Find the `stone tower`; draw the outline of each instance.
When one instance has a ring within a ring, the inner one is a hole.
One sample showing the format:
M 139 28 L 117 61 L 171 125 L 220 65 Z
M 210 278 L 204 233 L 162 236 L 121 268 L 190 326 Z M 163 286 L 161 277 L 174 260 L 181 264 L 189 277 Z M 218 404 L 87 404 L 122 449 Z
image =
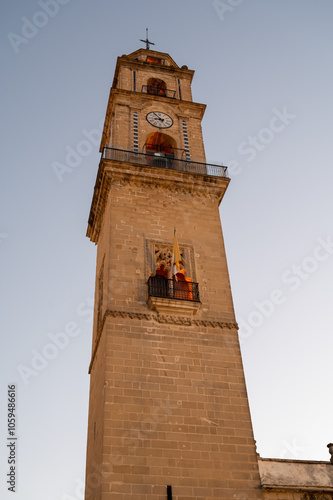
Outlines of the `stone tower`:
M 141 49 L 118 58 L 108 104 L 101 146 L 101 158 L 92 202 L 87 235 L 97 246 L 95 310 L 92 348 L 86 479 L 86 500 L 159 500 L 262 499 L 258 467 L 235 319 L 218 207 L 229 184 L 225 167 L 206 164 L 201 124 L 206 106 L 192 101 L 191 84 L 194 72 L 185 66 L 179 67 L 168 54 Z M 175 227 L 180 254 L 173 265 Z

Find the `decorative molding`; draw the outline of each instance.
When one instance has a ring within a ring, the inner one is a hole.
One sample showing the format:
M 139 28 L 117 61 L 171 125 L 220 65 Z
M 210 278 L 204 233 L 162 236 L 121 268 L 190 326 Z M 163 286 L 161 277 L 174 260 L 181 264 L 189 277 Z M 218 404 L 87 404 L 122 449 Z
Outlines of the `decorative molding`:
M 154 313 L 143 313 L 114 310 L 106 310 L 104 314 L 103 319 L 97 333 L 96 341 L 93 350 L 88 372 L 91 373 L 91 372 L 98 348 L 107 317 L 135 319 L 151 321 L 155 321 L 161 324 L 170 324 L 182 326 L 197 326 L 219 328 L 222 330 L 227 329 L 234 329 L 238 330 L 238 323 L 207 320 L 194 319 L 190 317 L 180 316 L 176 316 Z
M 114 160 L 102 159 L 99 167 L 89 219 L 87 235 L 93 242 L 97 243 L 107 200 L 111 189 L 128 185 L 154 190 L 159 190 L 163 189 L 177 195 L 187 195 L 209 199 L 215 202 L 219 205 L 230 180 L 224 177 L 215 177 L 211 176 L 178 171 L 170 169 L 150 168 L 128 162 L 119 162 Z
M 145 177 L 141 178 L 133 174 L 132 174 L 126 178 L 118 176 L 112 172 L 112 185 L 124 186 L 129 184 L 139 188 L 145 187 L 154 190 L 160 190 L 162 188 L 176 194 L 189 194 L 193 196 L 205 197 L 205 198 L 213 200 L 219 200 L 223 194 L 224 190 L 216 188 L 214 189 L 193 183 L 185 185 L 182 180 L 176 181 L 170 178 L 154 177 L 149 178 Z M 105 175 L 111 177 L 111 173 L 106 170 Z M 141 166 L 135 167 L 138 169 L 146 168 Z M 170 169 L 170 171 L 174 173 L 175 171 Z M 187 175 L 191 175 L 188 172 Z
M 139 138 L 138 117 L 138 113 L 137 111 L 133 111 L 133 119 L 132 117 L 133 123 L 133 150 L 134 152 L 138 152 L 139 150 L 138 144 Z
M 190 153 L 189 143 L 187 127 L 187 121 L 183 119 L 182 122 L 183 140 L 185 150 L 186 160 L 190 161 L 191 158 Z
M 181 300 L 159 297 L 149 297 L 147 305 L 153 310 L 161 314 L 168 312 L 175 313 L 180 313 L 193 315 L 199 310 L 201 303 L 199 302 L 195 302 L 192 300 Z

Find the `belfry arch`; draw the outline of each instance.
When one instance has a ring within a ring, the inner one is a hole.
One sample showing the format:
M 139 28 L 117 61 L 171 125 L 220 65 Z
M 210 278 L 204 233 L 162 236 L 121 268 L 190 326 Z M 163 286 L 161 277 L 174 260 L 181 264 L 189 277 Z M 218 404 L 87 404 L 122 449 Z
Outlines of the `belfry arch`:
M 157 152 L 164 153 L 165 155 L 173 158 L 177 150 L 177 144 L 174 138 L 167 134 L 160 132 L 153 132 L 146 137 L 145 148 L 147 153 L 152 152 Z
M 146 155 L 146 163 L 152 166 L 157 166 L 163 168 L 173 168 L 174 162 L 178 159 L 183 159 L 184 155 L 184 151 L 177 148 L 177 144 L 174 138 L 167 134 L 160 132 L 153 132 L 147 136 L 146 141 L 144 146 Z
M 166 84 L 163 80 L 156 78 L 149 78 L 147 82 L 147 93 L 150 94 L 162 96 L 166 96 Z

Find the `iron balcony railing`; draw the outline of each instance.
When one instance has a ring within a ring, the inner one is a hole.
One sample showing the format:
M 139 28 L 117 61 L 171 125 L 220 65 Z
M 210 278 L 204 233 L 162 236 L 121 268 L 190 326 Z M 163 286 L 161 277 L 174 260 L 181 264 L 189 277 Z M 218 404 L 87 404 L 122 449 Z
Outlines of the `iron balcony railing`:
M 157 275 L 148 279 L 148 293 L 149 297 L 155 297 L 172 299 L 185 300 L 196 302 L 200 302 L 199 293 L 199 287 L 198 283 L 185 281 L 176 281 L 171 279 L 167 279 L 159 275 Z
M 173 154 L 169 154 L 161 152 L 154 151 L 142 153 L 115 148 L 105 147 L 102 153 L 102 158 L 104 159 L 137 164 L 143 166 L 149 166 L 163 168 L 192 173 L 220 177 L 228 177 L 227 171 L 227 167 L 223 166 L 198 162 L 190 160 L 175 158 Z
M 155 96 L 159 96 L 171 98 L 175 98 L 176 92 L 175 90 L 165 89 L 162 88 L 158 86 L 152 85 L 143 85 L 141 91 L 143 93 L 150 94 Z

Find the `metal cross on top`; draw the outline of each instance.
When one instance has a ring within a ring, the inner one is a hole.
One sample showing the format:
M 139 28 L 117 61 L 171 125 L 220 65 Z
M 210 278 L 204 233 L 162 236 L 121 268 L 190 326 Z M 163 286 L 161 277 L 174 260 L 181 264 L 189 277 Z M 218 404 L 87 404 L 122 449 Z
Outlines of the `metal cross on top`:
M 154 43 L 149 41 L 148 36 L 148 28 L 146 28 L 146 40 L 141 39 L 139 40 L 145 43 L 146 43 L 146 49 L 148 50 L 150 49 L 149 45 L 155 45 Z

